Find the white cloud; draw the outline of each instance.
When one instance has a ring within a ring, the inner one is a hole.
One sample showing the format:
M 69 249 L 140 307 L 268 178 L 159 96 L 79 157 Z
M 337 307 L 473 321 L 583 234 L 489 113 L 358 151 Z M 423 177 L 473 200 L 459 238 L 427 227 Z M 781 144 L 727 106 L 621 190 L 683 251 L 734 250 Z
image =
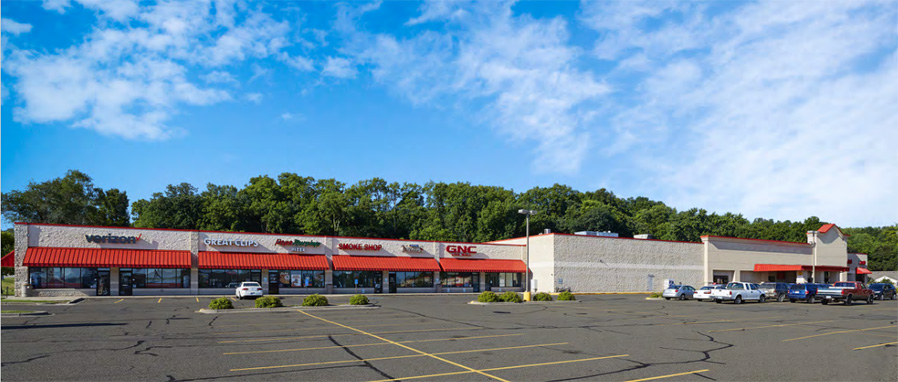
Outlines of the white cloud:
M 170 118 L 184 106 L 213 104 L 232 99 L 227 91 L 196 82 L 191 78 L 200 78 L 207 84 L 236 83 L 234 76 L 223 70 L 204 70 L 191 77 L 190 72 L 204 67 L 219 68 L 246 60 L 279 56 L 288 44 L 286 37 L 290 26 L 257 11 L 243 10 L 240 22 L 233 18 L 235 4 L 222 0 L 213 4 L 197 2 L 165 2 L 142 8 L 130 1 L 111 1 L 79 0 L 80 4 L 122 24 L 99 22 L 83 41 L 66 49 L 50 52 L 38 52 L 14 48 L 4 55 L 3 72 L 12 76 L 11 87 L 21 101 L 14 111 L 14 118 L 21 123 L 40 123 L 61 122 L 128 139 L 162 140 L 185 133 L 183 129 L 169 125 Z M 67 2 L 44 2 L 44 8 L 64 13 L 71 5 Z
M 328 57 L 322 71 L 322 75 L 325 76 L 339 78 L 353 78 L 357 75 L 357 71 L 350 60 L 340 57 Z
M 281 119 L 284 120 L 289 120 L 293 118 L 294 117 L 292 113 L 286 112 L 288 113 L 285 113 L 281 114 Z
M 700 206 L 716 212 L 736 211 L 748 216 L 798 220 L 812 215 L 844 225 L 894 224 L 898 203 L 892 194 L 898 184 L 898 108 L 898 32 L 895 28 L 896 9 L 884 3 L 866 2 L 786 3 L 775 1 L 741 4 L 721 12 L 691 6 L 621 9 L 617 15 L 602 3 L 584 3 L 584 23 L 607 35 L 598 40 L 595 53 L 602 58 L 640 61 L 642 73 L 631 92 L 632 102 L 618 101 L 612 119 L 617 135 L 609 151 L 618 153 L 637 148 L 651 157 L 641 171 L 656 184 L 646 186 L 681 208 Z M 622 64 L 612 73 L 611 81 L 633 81 L 633 69 Z M 662 12 L 672 17 L 658 19 Z M 644 143 L 635 137 L 648 137 Z
M 43 0 L 42 7 L 47 10 L 51 10 L 56 11 L 61 14 L 65 12 L 67 8 L 71 6 L 70 1 L 68 0 Z
M 249 93 L 245 95 L 245 99 L 256 104 L 260 104 L 264 96 L 260 93 Z
M 305 117 L 303 114 L 297 113 L 285 112 L 280 115 L 281 120 L 286 122 L 290 121 L 295 122 L 300 122 L 305 121 Z
M 0 21 L 0 29 L 2 29 L 2 32 L 9 33 L 14 35 L 18 35 L 22 33 L 27 33 L 31 31 L 33 25 L 17 22 L 7 18 L 2 18 Z

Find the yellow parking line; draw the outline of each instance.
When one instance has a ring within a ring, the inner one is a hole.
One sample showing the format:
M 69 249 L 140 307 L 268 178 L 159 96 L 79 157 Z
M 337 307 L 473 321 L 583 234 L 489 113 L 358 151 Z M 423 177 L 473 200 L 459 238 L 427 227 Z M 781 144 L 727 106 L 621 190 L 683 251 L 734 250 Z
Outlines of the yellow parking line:
M 493 371 L 532 367 L 562 364 L 581 362 L 614 358 L 630 356 L 628 354 L 624 354 L 618 355 L 590 358 L 562 361 L 520 365 L 476 370 L 482 372 Z M 371 381 L 372 382 L 384 382 L 435 377 L 456 375 L 472 373 L 477 371 L 461 371 L 462 372 L 455 372 L 427 375 L 417 376 Z
M 298 339 L 317 338 L 325 338 L 329 336 L 336 336 L 359 335 L 361 333 L 337 333 L 339 334 L 321 335 L 300 336 L 294 337 L 287 337 L 265 338 L 258 339 L 236 340 L 219 341 L 218 343 L 233 343 L 254 342 L 277 341 Z M 394 331 L 376 332 L 373 334 L 387 334 L 410 333 L 442 331 L 471 330 L 481 330 L 476 328 L 445 328 L 443 329 L 429 329 L 421 330 L 399 331 Z M 369 335 L 368 333 L 364 333 Z
M 336 346 L 314 347 L 307 348 L 285 349 L 270 350 L 222 353 L 225 355 L 259 354 L 264 353 L 289 352 L 312 350 L 318 350 L 338 348 L 344 348 L 391 345 L 391 344 L 384 342 L 381 343 L 363 344 Z M 453 341 L 469 340 L 474 339 L 490 338 L 514 336 L 520 336 L 524 334 L 505 334 L 503 335 L 473 336 L 469 337 L 419 340 L 401 341 L 398 343 L 413 343 L 430 342 Z
M 124 301 L 124 299 L 120 299 L 114 302 L 114 304 L 116 304 L 120 302 Z
M 868 346 L 855 348 L 852 350 L 859 350 L 877 347 L 890 345 L 897 344 L 898 344 L 898 342 L 889 342 L 891 343 L 886 343 Z
M 196 302 L 199 302 L 199 300 L 197 296 L 196 298 Z
M 889 328 L 897 326 L 895 325 L 890 325 L 888 326 L 862 329 L 850 330 L 846 330 L 830 332 L 814 335 L 783 340 L 782 342 L 786 342 L 805 339 L 836 334 L 850 333 L 854 332 L 858 332 Z
M 346 363 L 365 362 L 398 359 L 421 357 L 429 356 L 425 353 L 397 356 L 380 357 L 376 358 L 332 361 L 310 363 L 286 365 L 269 366 L 235 369 L 231 369 L 230 372 L 240 371 L 257 370 L 283 368 L 326 365 Z M 433 353 L 429 353 L 429 355 L 442 355 L 457 354 L 481 352 L 507 350 L 530 348 L 544 346 L 555 346 L 569 344 L 566 342 L 562 343 L 540 344 L 498 348 L 478 349 Z
M 157 303 L 161 303 L 162 299 L 163 298 L 159 298 L 159 301 L 158 299 Z
M 266 333 L 277 332 L 300 331 L 309 330 L 321 330 L 327 327 L 305 327 L 301 328 L 282 329 L 264 330 L 236 331 L 218 331 L 214 334 L 222 334 L 255 333 L 262 332 Z M 428 323 L 406 324 L 394 324 L 374 325 L 370 325 L 356 326 L 359 327 L 378 327 L 399 326 L 403 326 L 430 325 L 435 324 L 433 321 Z
M 697 370 L 688 372 L 673 374 L 654 377 L 639 379 L 627 381 L 625 382 L 636 382 L 652 380 L 667 378 L 685 375 L 701 373 L 709 371 L 709 369 L 704 369 L 702 370 Z
M 712 330 L 707 333 L 720 332 L 737 331 L 744 330 L 759 329 L 764 328 L 783 327 L 790 326 L 812 324 L 817 323 L 830 322 L 834 320 L 826 320 L 824 321 L 819 321 L 807 322 L 788 324 L 784 324 L 761 326 L 757 327 L 737 328 L 718 330 Z
M 313 318 L 339 326 L 381 340 L 420 354 L 442 361 L 451 365 L 459 367 L 467 370 L 499 381 L 508 382 L 508 381 L 484 372 L 476 370 L 458 363 L 439 357 L 405 345 L 401 344 L 362 330 L 353 328 L 339 323 L 315 316 L 305 311 L 299 310 L 299 312 Z

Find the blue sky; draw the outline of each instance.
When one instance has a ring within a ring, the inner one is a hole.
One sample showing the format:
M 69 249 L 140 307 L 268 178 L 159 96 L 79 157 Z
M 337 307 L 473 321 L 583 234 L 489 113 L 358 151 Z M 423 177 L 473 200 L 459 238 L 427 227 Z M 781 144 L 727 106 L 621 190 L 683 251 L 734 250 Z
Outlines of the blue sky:
M 813 215 L 844 226 L 888 225 L 898 221 L 898 8 L 895 1 L 695 2 L 658 1 L 516 2 L 212 2 L 134 3 L 128 1 L 56 0 L 40 2 L 4 2 L 2 17 L 2 192 L 61 176 L 70 168 L 87 172 L 99 187 L 124 189 L 133 201 L 185 181 L 203 190 L 208 182 L 242 187 L 252 176 L 291 173 L 352 183 L 375 176 L 396 182 L 458 181 L 506 187 L 519 192 L 560 182 L 583 192 L 605 187 L 622 197 L 646 196 L 680 209 L 696 207 L 754 217 L 799 220 Z

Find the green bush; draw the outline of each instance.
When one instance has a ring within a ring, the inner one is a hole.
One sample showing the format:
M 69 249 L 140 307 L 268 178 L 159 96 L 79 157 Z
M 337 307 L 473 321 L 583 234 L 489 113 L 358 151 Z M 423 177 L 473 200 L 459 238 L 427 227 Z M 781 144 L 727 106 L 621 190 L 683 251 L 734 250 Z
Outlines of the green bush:
M 233 309 L 233 305 L 231 299 L 224 297 L 220 297 L 222 298 L 217 298 L 212 300 L 209 305 L 209 308 L 218 310 L 223 309 Z
M 662 296 L 662 292 L 652 292 L 649 297 L 652 298 L 661 298 Z
M 548 293 L 542 292 L 540 292 L 533 296 L 533 301 L 553 301 L 553 300 L 552 296 Z
M 314 294 L 306 297 L 303 301 L 302 306 L 326 306 L 329 304 L 327 299 L 325 297 L 318 294 Z
M 263 297 L 255 299 L 255 308 L 268 308 L 283 307 L 282 301 L 279 297 L 271 296 L 267 296 Z
M 561 301 L 572 301 L 576 300 L 574 296 L 571 292 L 567 291 L 563 291 L 565 292 L 561 292 L 558 296 L 558 300 Z
M 356 294 L 358 295 L 353 295 L 350 300 L 350 304 L 353 305 L 365 305 L 369 304 L 369 300 L 366 296 L 361 294 Z
M 500 300 L 499 296 L 495 293 L 490 291 L 483 291 L 478 297 L 478 302 L 499 302 Z
M 518 294 L 514 292 L 508 291 L 499 296 L 499 299 L 505 302 L 510 302 L 519 303 L 523 301 L 522 297 Z

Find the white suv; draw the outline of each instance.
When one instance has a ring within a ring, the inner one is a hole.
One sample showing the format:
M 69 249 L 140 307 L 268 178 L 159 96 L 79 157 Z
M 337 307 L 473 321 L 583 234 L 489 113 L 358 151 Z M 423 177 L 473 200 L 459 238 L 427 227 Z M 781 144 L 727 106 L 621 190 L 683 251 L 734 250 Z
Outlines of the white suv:
M 760 289 L 758 284 L 742 282 L 730 282 L 725 289 L 718 289 L 712 290 L 711 297 L 716 303 L 720 303 L 724 301 L 732 301 L 736 304 L 740 304 L 744 301 L 757 301 L 761 303 L 765 302 L 766 296 Z
M 236 298 L 240 299 L 251 296 L 254 297 L 263 297 L 263 292 L 262 288 L 260 284 L 256 282 L 242 282 L 236 289 Z

